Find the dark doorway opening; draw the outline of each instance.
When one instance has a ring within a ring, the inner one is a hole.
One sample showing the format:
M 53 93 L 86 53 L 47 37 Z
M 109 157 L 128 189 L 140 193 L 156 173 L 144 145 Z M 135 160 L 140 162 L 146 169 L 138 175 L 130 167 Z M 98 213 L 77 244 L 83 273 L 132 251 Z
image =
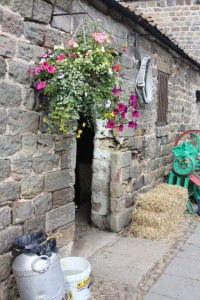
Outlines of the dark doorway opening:
M 91 206 L 91 195 L 92 173 L 92 165 L 94 145 L 94 132 L 93 128 L 89 127 L 88 124 L 83 116 L 81 116 L 79 122 L 79 130 L 82 130 L 82 133 L 80 134 L 80 138 L 77 138 L 77 147 L 76 166 L 75 175 L 76 173 L 75 190 L 75 194 L 76 216 L 76 224 L 90 224 Z

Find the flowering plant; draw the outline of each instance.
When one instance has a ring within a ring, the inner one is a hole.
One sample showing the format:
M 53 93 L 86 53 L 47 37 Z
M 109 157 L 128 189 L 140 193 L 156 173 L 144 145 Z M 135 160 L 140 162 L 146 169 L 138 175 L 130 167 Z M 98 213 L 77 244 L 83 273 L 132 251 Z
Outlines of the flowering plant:
M 106 119 L 107 127 L 111 129 L 118 127 L 119 132 L 123 130 L 124 119 L 128 117 L 128 126 L 132 128 L 136 126 L 136 119 L 140 113 L 136 109 L 136 96 L 132 93 L 126 104 L 120 100 L 123 92 L 119 84 L 119 74 L 121 70 L 121 65 L 115 62 L 119 53 L 111 47 L 113 37 L 105 33 L 94 32 L 89 34 L 82 33 L 75 39 L 71 39 L 64 48 L 60 46 L 55 46 L 53 51 L 49 49 L 43 53 L 40 62 L 36 63 L 36 67 L 29 72 L 33 75 L 33 86 L 39 99 L 39 109 L 47 112 L 47 116 L 43 120 L 48 126 L 51 132 L 67 132 L 71 133 L 77 130 L 77 121 L 82 114 L 88 123 L 94 123 L 98 119 Z M 80 137 L 80 129 L 76 137 Z

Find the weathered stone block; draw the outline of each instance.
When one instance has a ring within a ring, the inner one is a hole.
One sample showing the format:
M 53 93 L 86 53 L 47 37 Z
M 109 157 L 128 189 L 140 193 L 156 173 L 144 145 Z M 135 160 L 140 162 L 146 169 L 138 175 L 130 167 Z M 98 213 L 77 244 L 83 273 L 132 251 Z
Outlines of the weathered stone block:
M 68 189 L 64 189 L 53 192 L 53 208 L 57 208 L 66 204 L 73 201 L 74 195 L 74 189 L 72 188 L 66 188 Z
M 132 137 L 128 139 L 127 144 L 128 148 L 131 150 L 135 150 L 142 149 L 143 147 L 143 137 Z
M 51 29 L 50 30 L 49 28 L 45 30 L 45 39 L 44 46 L 48 48 L 52 48 L 56 45 L 61 45 L 61 32 L 59 30 Z
M 17 55 L 18 57 L 28 61 L 31 60 L 37 61 L 41 59 L 41 55 L 46 49 L 37 45 L 33 45 L 28 43 L 23 42 L 19 42 L 18 44 L 18 48 Z
M 23 111 L 19 110 L 15 109 L 17 110 L 9 110 L 8 121 L 9 128 L 12 133 L 15 134 L 30 132 L 37 133 L 38 131 L 38 121 L 39 115 L 37 112 L 31 111 Z
M 74 238 L 75 228 L 75 224 L 74 222 L 66 226 L 62 227 L 57 230 L 57 232 L 62 234 L 62 236 L 57 238 L 56 239 L 57 243 L 57 247 L 60 248 L 67 245 L 72 242 Z
M 52 207 L 52 194 L 50 193 L 48 194 L 40 195 L 36 197 L 33 201 L 35 213 L 36 216 L 43 214 L 50 210 Z
M 57 171 L 45 174 L 44 181 L 44 190 L 48 192 L 64 189 L 70 186 L 70 185 L 73 181 L 72 179 L 72 175 L 69 170 L 64 170 L 62 171 Z
M 11 168 L 11 164 L 9 159 L 4 159 L 6 160 L 1 159 L 0 162 L 0 180 L 3 180 L 10 176 Z
M 16 180 L 20 180 L 27 176 L 29 176 L 32 170 L 32 160 L 31 156 L 22 156 L 18 158 L 13 160 L 12 163 L 12 177 Z
M 24 136 L 23 134 L 22 141 L 22 151 L 27 154 L 32 155 L 30 154 L 35 154 L 37 150 L 37 136 L 33 134 L 25 134 Z
M 130 166 L 129 166 L 122 168 L 122 181 L 128 180 L 130 177 Z
M 3 16 L 2 27 L 2 31 L 16 36 L 19 37 L 23 34 L 23 23 L 22 19 L 18 16 L 12 13 L 7 12 L 5 11 Z
M 9 226 L 8 228 L 1 231 L 0 234 L 0 254 L 1 254 L 7 251 L 11 248 L 12 245 L 14 240 L 18 237 L 22 235 L 22 226 Z
M 108 218 L 107 216 L 103 216 L 95 214 L 91 214 L 91 221 L 94 226 L 100 229 L 104 230 L 109 228 L 109 223 Z
M 72 250 L 72 249 L 74 242 L 69 243 L 67 246 L 65 246 L 59 249 L 59 257 L 64 258 L 70 256 L 71 256 Z
M 111 166 L 115 165 L 116 164 L 121 167 L 126 167 L 130 165 L 131 164 L 132 156 L 131 151 L 127 151 L 123 152 L 113 152 L 111 155 Z
M 30 218 L 32 214 L 33 210 L 32 204 L 31 201 L 28 201 L 20 200 L 16 202 L 15 203 L 12 208 L 12 223 L 15 224 L 21 223 Z
M 132 219 L 132 208 L 127 208 L 126 210 L 120 213 L 116 214 L 111 214 L 110 219 L 110 227 L 111 231 L 118 232 L 122 230 L 125 227 L 130 224 L 130 223 Z
M 40 156 L 34 157 L 33 162 L 33 169 L 36 174 L 41 173 L 48 171 L 50 171 L 54 170 L 52 169 L 57 167 L 58 169 L 59 163 L 59 156 L 52 153 L 45 153 Z
M 131 178 L 135 178 L 141 175 L 142 171 L 142 167 L 138 161 L 137 159 L 136 159 L 132 161 L 130 168 L 130 176 Z
M 32 232 L 45 231 L 45 215 L 40 215 L 42 216 L 39 216 L 35 218 L 29 219 L 31 220 L 26 220 L 24 223 L 24 234 L 27 234 Z
M 68 12 L 72 12 L 74 5 L 74 0 L 67 0 L 69 1 L 61 0 L 55 0 L 55 5 L 60 8 Z
M 24 27 L 24 32 L 25 38 L 38 45 L 42 45 L 44 40 L 44 25 L 42 25 L 34 23 L 29 22 L 25 22 Z
M 0 55 L 10 58 L 13 58 L 15 54 L 16 48 L 16 44 L 15 40 L 9 37 L 2 35 L 0 35 Z
M 10 207 L 6 206 L 1 208 L 0 209 L 0 229 L 1 229 L 10 224 L 11 222 L 11 211 Z
M 6 130 L 7 118 L 7 111 L 2 109 L 0 109 L 0 134 L 4 134 Z
M 119 213 L 125 210 L 126 197 L 121 197 L 123 198 L 112 198 L 110 199 L 110 203 L 111 213 Z
M 53 139 L 52 135 L 46 134 L 39 134 L 38 137 L 38 150 L 43 153 L 45 153 L 52 149 L 53 147 Z
M 32 110 L 34 109 L 35 101 L 35 94 L 33 89 L 31 88 L 24 88 L 24 92 L 23 103 L 24 107 L 28 110 Z
M 0 23 L 1 23 L 3 19 L 3 15 L 4 13 L 3 9 L 0 9 Z
M 0 96 L 1 94 L 0 103 L 0 107 L 6 108 L 13 107 L 18 107 L 20 104 L 22 99 L 22 95 L 21 90 L 20 88 L 14 85 L 12 85 L 5 83 L 1 83 L 0 86 Z
M 66 205 L 52 210 L 46 213 L 46 221 L 45 228 L 46 232 L 52 232 L 52 231 L 68 224 L 74 221 L 75 219 L 75 207 L 74 203 L 70 203 Z
M 12 181 L 8 182 L 0 183 L 0 196 L 1 194 L 0 201 L 0 205 L 3 204 L 8 203 L 10 201 L 14 201 L 19 199 L 20 185 L 19 183 L 14 181 Z
M 11 271 L 11 256 L 8 252 L 7 254 L 1 255 L 0 258 L 0 282 L 4 280 L 10 275 Z
M 30 198 L 36 195 L 41 193 L 43 189 L 43 176 L 41 175 L 37 175 L 35 176 L 31 176 L 21 180 L 21 197 L 24 198 Z
M 123 184 L 122 183 L 118 183 L 112 182 L 110 184 L 110 189 L 111 197 L 115 198 L 117 197 L 121 197 L 125 195 L 126 194 L 126 190 Z
M 10 156 L 14 154 L 18 151 L 20 150 L 21 146 L 21 137 L 7 136 L 0 136 L 0 155 L 1 157 L 5 157 Z
M 15 276 L 14 275 L 10 275 L 6 280 L 1 283 L 0 284 L 0 299 L 5 300 L 9 299 L 16 300 L 16 299 L 19 300 L 19 293 L 16 284 Z
M 133 185 L 135 190 L 137 190 L 141 188 L 142 186 L 143 188 L 144 182 L 144 175 L 143 175 L 139 177 L 134 180 L 134 184 Z
M 56 28 L 68 33 L 71 33 L 72 27 L 72 17 L 69 15 L 63 15 L 59 16 L 53 16 L 52 23 L 52 27 Z M 54 14 L 62 14 L 67 12 L 63 10 L 58 8 L 55 8 L 54 10 Z
M 63 151 L 70 150 L 72 143 L 73 142 L 71 138 L 66 138 L 66 139 L 55 141 L 55 151 L 58 152 Z
M 9 74 L 10 78 L 17 82 L 22 84 L 26 84 L 30 82 L 30 77 L 29 72 L 30 66 L 17 62 L 13 61 L 12 60 L 9 64 Z
M 67 151 L 62 152 L 61 157 L 61 169 L 65 169 L 70 168 L 75 169 L 76 165 L 76 144 L 73 144 L 71 148 Z
M 0 57 L 0 77 L 5 77 L 6 71 L 6 64 L 4 59 L 2 58 L 4 57 Z
M 29 17 L 29 19 L 32 15 L 33 4 L 33 0 L 22 0 L 24 1 L 18 0 L 10 0 L 10 7 L 13 11 L 18 12 L 24 17 Z
M 44 1 L 40 0 L 35 0 L 33 7 L 33 10 L 32 19 L 41 22 L 49 24 L 48 23 L 50 22 L 52 13 L 52 5 L 49 4 Z

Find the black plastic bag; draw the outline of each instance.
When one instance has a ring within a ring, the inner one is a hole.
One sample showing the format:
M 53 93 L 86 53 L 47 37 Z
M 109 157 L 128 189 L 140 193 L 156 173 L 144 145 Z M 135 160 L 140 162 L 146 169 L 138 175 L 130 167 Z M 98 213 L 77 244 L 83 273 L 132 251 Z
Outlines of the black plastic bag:
M 53 238 L 48 239 L 48 238 L 45 232 L 35 232 L 25 235 L 24 235 L 15 239 L 12 249 L 12 254 L 15 258 L 16 257 L 23 253 L 34 253 L 38 255 L 39 256 L 44 255 L 51 256 L 53 252 L 57 254 L 56 242 L 57 241 Z

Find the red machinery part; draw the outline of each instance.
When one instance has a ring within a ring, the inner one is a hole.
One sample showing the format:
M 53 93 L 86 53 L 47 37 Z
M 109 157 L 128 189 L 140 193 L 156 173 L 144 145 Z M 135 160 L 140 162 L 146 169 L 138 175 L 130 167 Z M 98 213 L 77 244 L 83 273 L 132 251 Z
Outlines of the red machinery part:
M 175 141 L 175 145 L 176 147 L 183 138 L 185 136 L 188 134 L 197 133 L 200 137 L 200 130 L 194 130 L 196 129 L 192 130 L 189 130 L 182 133 Z

